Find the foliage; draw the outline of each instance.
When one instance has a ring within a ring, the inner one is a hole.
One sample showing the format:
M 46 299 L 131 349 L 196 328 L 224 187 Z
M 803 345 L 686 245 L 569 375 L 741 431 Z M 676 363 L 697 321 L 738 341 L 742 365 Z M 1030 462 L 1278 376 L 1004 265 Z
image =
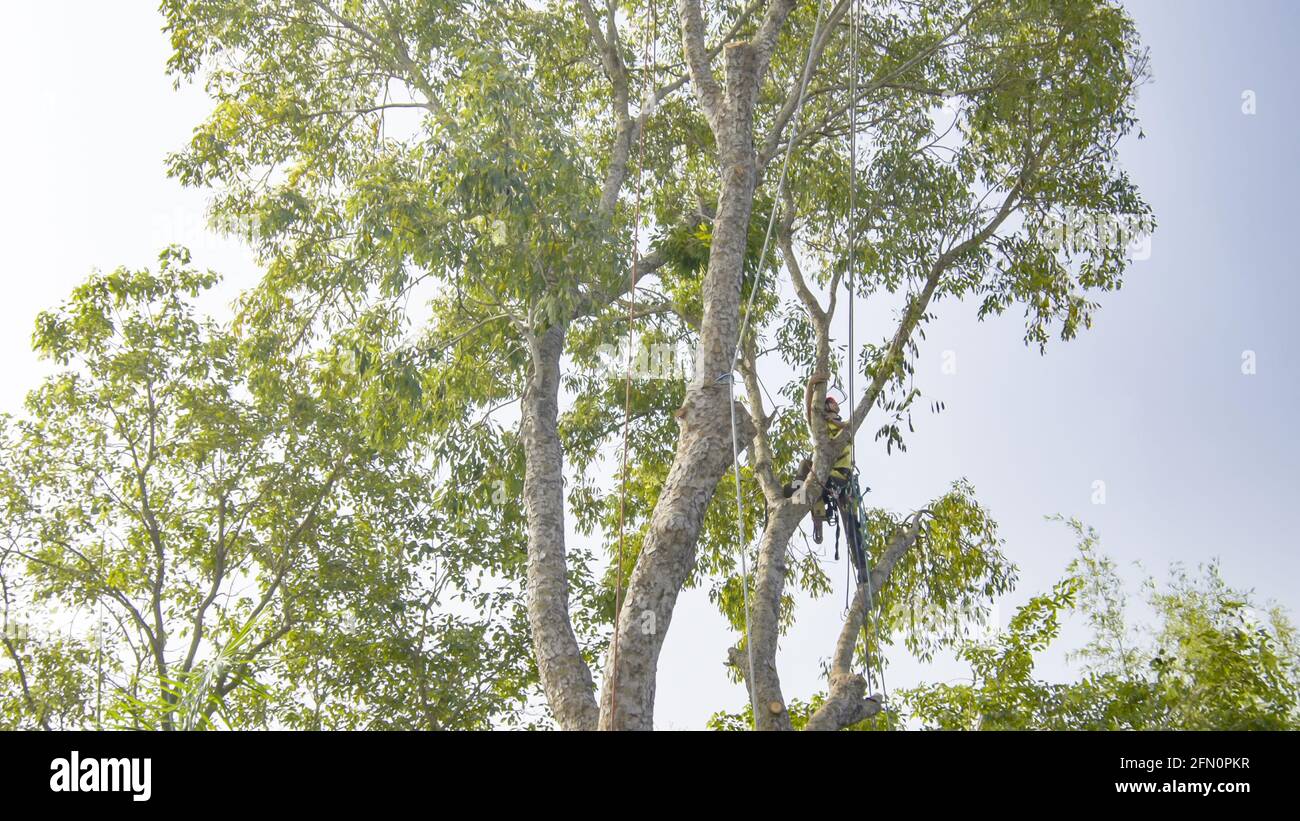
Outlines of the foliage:
M 213 222 L 249 242 L 266 268 L 260 285 L 242 297 L 231 328 L 193 320 L 186 301 L 214 281 L 170 251 L 159 274 L 121 271 L 95 277 L 38 326 L 37 347 L 69 369 L 32 394 L 28 416 L 7 428 L 1 479 L 16 595 L 68 605 L 82 621 L 102 605 L 115 620 L 108 672 L 124 724 L 201 726 L 184 704 L 238 726 L 451 727 L 515 720 L 534 677 L 518 587 L 525 572 L 522 438 L 512 426 L 534 374 L 536 339 L 553 328 L 565 332 L 560 432 L 569 516 L 597 549 L 568 551 L 571 619 L 589 662 L 597 662 L 614 613 L 614 578 L 628 578 L 677 451 L 679 408 L 691 377 L 686 356 L 626 389 L 610 348 L 692 350 L 704 321 L 701 282 L 713 246 L 719 175 L 714 139 L 682 73 L 680 28 L 662 2 L 631 0 L 610 20 L 625 88 L 611 78 L 579 5 L 567 0 L 163 0 L 174 81 L 203 83 L 213 108 L 167 167 L 181 183 L 211 190 Z M 764 373 L 777 366 L 795 374 L 769 398 L 776 472 L 787 477 L 809 444 L 801 403 L 816 344 L 808 313 L 787 299 L 781 263 L 801 262 L 811 288 L 896 303 L 906 332 L 901 353 L 882 342 L 836 352 L 835 372 L 880 383 L 874 406 L 886 455 L 904 448 L 922 392 L 912 382 L 917 336 L 938 316 L 927 300 L 964 302 L 982 318 L 1022 307 L 1026 342 L 1040 347 L 1089 327 L 1097 295 L 1120 287 L 1128 259 L 1126 245 L 1057 231 L 1066 216 L 1152 227 L 1150 210 L 1117 161 L 1117 143 L 1135 129 L 1134 96 L 1147 71 L 1136 29 L 1120 5 L 1104 0 L 933 0 L 867 4 L 852 78 L 846 25 L 834 28 L 796 132 L 779 118 L 814 34 L 816 4 L 796 4 L 759 95 L 754 142 L 768 164 L 752 210 L 736 287 L 755 304 L 750 326 Z M 1016 578 L 992 519 L 964 480 L 925 507 L 925 528 L 883 592 L 880 641 L 900 640 L 922 659 L 961 643 Z M 746 521 L 737 522 L 730 474 L 712 495 L 687 584 L 701 587 L 736 628 L 743 622 L 735 533 L 754 543 L 763 502 L 753 465 L 739 467 Z M 1074 590 L 1060 589 L 1036 604 L 1010 666 L 989 673 L 1014 679 Z M 814 555 L 790 561 L 780 625 L 794 623 L 794 592 L 825 596 L 832 584 Z M 708 41 L 752 36 L 760 22 L 748 1 L 710 3 Z M 871 555 L 878 560 L 907 515 L 868 511 Z M 758 260 L 773 215 L 790 217 L 792 251 Z M 632 326 L 623 295 L 634 255 L 660 260 L 639 282 Z M 637 170 L 610 204 L 603 187 L 619 161 Z M 792 144 L 788 190 L 776 191 L 776 156 Z M 643 125 L 635 160 L 611 148 Z M 50 716 L 74 711 L 73 701 L 51 699 Z
M 62 368 L 29 395 L 24 417 L 6 420 L 0 468 L 6 627 L 21 614 L 28 636 L 9 650 L 4 693 L 6 715 L 20 699 L 70 726 L 109 725 L 189 729 L 210 726 L 216 717 L 234 726 L 486 727 L 521 703 L 533 681 L 513 589 L 492 579 L 518 566 L 511 549 L 493 543 L 495 525 L 470 511 L 453 524 L 428 504 L 427 491 L 437 481 L 420 450 L 368 425 L 363 403 L 354 400 L 388 379 L 382 362 L 363 372 L 348 355 L 347 338 L 310 356 L 287 356 L 285 341 L 263 326 L 244 336 L 194 314 L 191 301 L 217 278 L 192 268 L 185 250 L 163 252 L 157 272 L 121 270 L 93 275 L 60 309 L 39 316 L 35 347 Z M 467 457 L 492 458 L 493 437 L 465 435 L 455 446 Z M 38 687 L 24 697 L 16 663 Z
M 1144 586 L 1157 621 L 1153 628 L 1130 626 L 1126 619 L 1126 593 L 1112 561 L 1097 552 L 1097 533 L 1071 520 L 1080 539 L 1079 554 L 1066 577 L 1049 593 L 1032 599 L 1017 610 L 1006 629 L 989 641 L 967 643 L 958 654 L 971 665 L 972 684 L 923 685 L 899 694 L 912 723 L 942 729 L 1247 729 L 1300 729 L 1300 661 L 1290 620 L 1279 608 L 1257 609 L 1248 594 L 1227 586 L 1216 563 L 1205 566 L 1197 577 L 1175 565 L 1166 585 L 1147 578 Z M 1051 683 L 1034 678 L 1034 659 L 1057 638 L 1063 615 L 1081 614 L 1093 630 L 1091 640 L 1074 655 L 1085 662 L 1080 680 L 1069 683 Z

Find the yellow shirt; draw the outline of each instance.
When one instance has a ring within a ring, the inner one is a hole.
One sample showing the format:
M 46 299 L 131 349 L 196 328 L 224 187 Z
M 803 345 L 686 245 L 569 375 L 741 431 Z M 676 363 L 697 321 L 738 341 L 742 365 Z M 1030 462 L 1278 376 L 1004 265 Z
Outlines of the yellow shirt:
M 843 450 L 833 465 L 832 472 L 839 473 L 846 478 L 851 475 L 852 467 L 852 443 L 851 439 L 845 445 Z M 837 414 L 827 416 L 827 422 L 828 432 L 832 441 L 846 426 Z

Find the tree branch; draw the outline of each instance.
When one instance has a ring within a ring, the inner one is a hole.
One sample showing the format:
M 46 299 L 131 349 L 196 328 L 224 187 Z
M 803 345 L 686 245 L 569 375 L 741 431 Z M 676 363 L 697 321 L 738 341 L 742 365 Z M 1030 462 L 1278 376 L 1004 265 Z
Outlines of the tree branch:
M 854 409 L 848 424 L 832 444 L 832 448 L 844 446 L 855 433 L 878 398 L 886 382 L 896 371 L 896 362 L 912 333 L 924 314 L 939 284 L 941 278 L 951 265 L 965 254 L 985 242 L 1017 207 L 1029 175 L 1036 166 L 1036 154 L 1022 170 L 1015 185 L 1008 193 L 996 213 L 984 227 L 969 238 L 939 255 L 931 267 L 922 291 L 910 301 L 882 360 L 878 365 L 875 375 Z
M 919 535 L 923 516 L 927 511 L 923 510 L 912 514 L 910 526 L 894 535 L 881 559 L 872 570 L 868 584 L 859 585 L 853 599 L 836 644 L 830 675 L 830 690 L 827 700 L 809 719 L 805 729 L 819 731 L 843 729 L 878 713 L 882 708 L 880 696 L 866 697 L 866 680 L 852 669 L 853 652 L 865 621 L 868 602 L 875 606 L 882 590 L 898 561 L 915 543 Z
M 794 114 L 799 102 L 806 78 L 811 78 L 839 22 L 850 7 L 852 0 L 838 0 L 817 32 L 817 39 L 809 45 L 809 55 L 806 65 L 800 66 L 800 72 L 795 79 L 774 119 L 773 123 L 759 150 L 759 168 L 765 167 L 777 153 L 781 136 Z
M 765 77 L 774 54 L 780 33 L 796 4 L 796 0 L 771 0 L 764 18 L 753 39 L 756 55 L 757 77 L 760 83 Z M 840 0 L 847 6 L 846 0 Z
M 722 90 L 710 66 L 711 57 L 705 45 L 706 26 L 703 19 L 699 0 L 679 0 L 678 4 L 684 50 L 690 78 L 696 90 L 697 97 L 707 121 L 716 134 L 720 113 Z

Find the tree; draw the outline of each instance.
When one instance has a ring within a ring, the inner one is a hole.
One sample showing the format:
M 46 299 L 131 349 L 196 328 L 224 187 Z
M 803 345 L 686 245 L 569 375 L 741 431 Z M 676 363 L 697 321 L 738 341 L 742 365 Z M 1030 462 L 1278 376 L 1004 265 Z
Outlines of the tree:
M 38 318 L 34 346 L 62 369 L 29 395 L 24 417 L 0 421 L 0 576 L 7 661 L 0 697 L 5 726 L 120 726 L 192 729 L 211 725 L 341 727 L 485 727 L 515 710 L 532 681 L 511 587 L 478 582 L 477 576 L 503 565 L 476 563 L 472 551 L 449 548 L 467 531 L 430 512 L 426 497 L 434 479 L 421 453 L 391 431 L 366 421 L 365 392 L 390 394 L 391 373 L 360 367 L 346 336 L 309 357 L 287 357 L 287 342 L 264 330 L 242 335 L 194 315 L 192 299 L 216 282 L 216 275 L 194 269 L 185 250 L 168 249 L 157 272 L 121 270 L 91 276 L 63 306 Z M 494 447 L 493 438 L 465 431 L 455 446 L 467 459 Z M 471 616 L 448 609 L 461 599 Z
M 1202 568 L 1199 579 L 1180 567 L 1173 568 L 1166 586 L 1149 577 L 1144 583 L 1157 625 L 1137 627 L 1127 623 L 1124 586 L 1112 560 L 1099 553 L 1097 533 L 1076 521 L 1069 522 L 1080 538 L 1078 557 L 1051 593 L 1034 598 L 1017 610 L 1007 629 L 989 641 L 967 643 L 958 654 L 971 664 L 972 684 L 924 685 L 901 695 L 913 719 L 922 726 L 940 729 L 1237 730 L 1300 729 L 1300 659 L 1293 626 L 1280 608 L 1256 608 L 1248 594 L 1227 586 L 1215 563 Z M 1058 638 L 1062 616 L 1074 612 L 1084 617 L 1092 628 L 1092 639 L 1074 655 L 1084 663 L 1080 681 L 1069 683 L 1048 683 L 1033 677 L 1034 657 Z
M 895 727 L 952 730 L 1293 730 L 1300 726 L 1300 651 L 1290 619 L 1277 607 L 1258 608 L 1247 593 L 1229 588 L 1214 563 L 1201 568 L 1198 577 L 1175 565 L 1165 585 L 1148 576 L 1143 583 L 1156 625 L 1130 623 L 1126 587 L 1113 560 L 1100 553 L 1098 533 L 1074 519 L 1068 523 L 1078 537 L 1078 555 L 1055 586 L 1016 609 L 1007 626 L 985 639 L 960 641 L 956 656 L 970 665 L 971 683 L 924 684 L 897 692 L 896 711 L 859 722 L 850 729 L 873 730 Z M 1078 680 L 1067 682 L 1045 681 L 1034 674 L 1040 655 L 1059 640 L 1061 626 L 1072 617 L 1087 622 L 1091 638 L 1069 655 L 1082 666 Z M 827 695 L 819 692 L 808 701 L 791 701 L 792 724 L 801 730 L 827 705 Z M 753 716 L 748 710 L 737 713 L 717 712 L 709 722 L 714 729 L 735 730 L 749 727 Z
M 1118 288 L 1127 259 L 1123 242 L 1099 242 L 1062 225 L 1150 224 L 1148 208 L 1115 161 L 1116 143 L 1133 129 L 1132 96 L 1146 69 L 1135 29 L 1123 10 L 1104 0 L 930 0 L 920 3 L 766 0 L 704 4 L 409 0 L 165 0 L 176 80 L 202 78 L 216 106 L 170 169 L 184 183 L 218 187 L 215 214 L 256 246 L 268 267 L 264 283 L 243 308 L 243 321 L 309 341 L 321 329 L 365 327 L 374 358 L 395 363 L 422 397 L 397 419 L 411 435 L 440 438 L 468 419 L 517 413 L 520 434 L 508 459 L 523 466 L 523 486 L 480 504 L 508 520 L 522 497 L 529 635 L 546 702 L 561 728 L 652 728 L 656 666 L 678 594 L 687 584 L 711 584 L 720 608 L 748 631 L 744 671 L 761 729 L 793 727 L 774 662 L 778 637 L 791 618 L 787 583 L 822 591 L 828 583 L 818 567 L 790 568 L 785 547 L 811 506 L 808 490 L 785 500 L 778 479 L 795 452 L 813 444 L 814 487 L 825 480 L 834 454 L 874 411 L 888 415 L 878 434 L 893 448 L 919 394 L 909 386 L 916 339 L 942 299 L 976 301 L 981 317 L 1024 305 L 1027 341 L 1043 346 L 1054 332 L 1067 339 L 1090 323 L 1093 292 Z M 810 727 L 846 727 L 879 709 L 851 667 L 868 601 L 885 605 L 894 590 L 933 596 L 949 622 L 977 615 L 1012 579 L 987 515 L 960 481 L 950 494 L 905 516 L 872 510 L 874 577 L 856 596 L 834 652 L 829 694 Z M 781 359 L 802 375 L 781 394 L 797 398 L 807 378 L 832 372 L 830 328 L 842 287 L 855 299 L 894 300 L 899 324 L 881 342 L 850 351 L 849 370 L 866 380 L 841 441 L 831 442 L 821 421 L 806 430 L 795 407 L 765 407 L 759 370 Z M 650 343 L 690 346 L 691 375 L 636 387 L 594 367 L 611 339 L 634 333 Z M 729 510 L 725 478 L 733 465 L 732 412 L 748 459 L 742 494 L 766 510 L 762 533 Z M 565 546 L 566 503 L 580 528 L 603 534 L 612 568 L 597 580 L 598 565 Z M 630 443 L 619 494 L 594 481 L 602 452 L 619 433 Z M 900 631 L 920 653 L 952 640 L 953 630 L 924 634 L 882 615 L 882 631 Z M 758 550 L 752 592 L 736 577 L 735 532 Z M 797 301 L 783 304 L 780 272 L 761 256 L 770 224 Z M 383 335 L 412 319 L 424 325 L 414 336 Z M 431 296 L 427 315 L 408 310 L 412 295 Z M 604 664 L 603 691 L 596 697 L 591 664 Z M 744 402 L 732 400 L 731 380 L 744 380 Z M 745 620 L 737 592 L 753 593 Z

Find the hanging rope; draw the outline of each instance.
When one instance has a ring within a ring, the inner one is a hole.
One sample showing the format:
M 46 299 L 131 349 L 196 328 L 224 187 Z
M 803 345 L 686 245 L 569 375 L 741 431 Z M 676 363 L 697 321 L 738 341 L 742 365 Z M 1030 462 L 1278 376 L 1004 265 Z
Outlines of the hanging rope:
M 858 9 L 858 0 L 853 0 L 849 12 L 849 153 L 848 184 L 849 202 L 847 220 L 847 266 L 845 279 L 848 309 L 848 373 L 847 406 L 852 414 L 856 394 L 855 387 L 856 358 L 855 333 L 855 299 L 854 274 L 856 269 L 857 213 L 856 193 L 857 147 Z M 863 627 L 865 671 L 868 693 L 872 687 L 869 635 L 866 625 L 873 607 L 869 559 L 866 563 L 866 597 Z M 850 474 L 856 486 L 856 435 L 850 434 Z M 859 542 L 865 558 L 867 547 Z
M 618 552 L 616 576 L 616 594 L 611 661 L 611 717 L 617 715 L 617 688 L 619 633 L 623 594 L 623 569 L 625 557 L 625 533 L 627 489 L 629 426 L 631 415 L 631 390 L 635 337 L 635 316 L 634 311 L 640 259 L 639 231 L 641 220 L 646 133 L 657 87 L 657 3 L 653 1 L 650 5 L 652 21 L 651 27 L 642 44 L 642 63 L 650 69 L 648 89 L 643 96 L 639 117 L 643 117 L 638 138 L 638 159 L 632 245 L 632 262 L 630 274 L 627 320 L 628 345 L 625 366 L 625 395 L 622 443 Z
M 848 261 L 845 283 L 847 288 L 848 316 L 848 389 L 847 404 L 851 414 L 855 399 L 856 346 L 854 342 L 856 290 L 854 286 L 854 275 L 857 263 L 857 221 L 856 176 L 858 161 L 858 48 L 860 20 L 860 0 L 853 0 L 850 8 L 849 103 L 849 157 Z M 866 573 L 863 625 L 864 672 L 869 694 L 873 683 L 871 640 L 875 625 L 875 608 L 869 554 L 860 528 L 859 535 Z M 850 471 L 856 516 L 860 525 L 865 523 L 865 511 L 856 466 L 856 434 L 850 433 Z M 885 698 L 884 671 L 883 659 L 877 654 L 876 664 L 879 674 L 882 703 Z
M 817 17 L 801 77 L 795 108 L 790 121 L 791 136 L 787 141 L 777 186 L 776 196 L 773 200 L 765 236 L 751 289 L 742 318 L 729 371 L 719 376 L 717 381 L 727 380 L 733 455 L 733 470 L 735 481 L 737 544 L 741 564 L 743 617 L 748 669 L 747 681 L 751 705 L 752 725 L 756 730 L 758 710 L 754 677 L 754 659 L 750 631 L 749 576 L 747 562 L 745 531 L 746 522 L 743 511 L 738 441 L 735 410 L 734 377 L 750 315 L 773 232 L 778 205 L 782 200 L 791 155 L 811 74 L 814 54 L 824 17 L 826 0 L 820 0 Z

